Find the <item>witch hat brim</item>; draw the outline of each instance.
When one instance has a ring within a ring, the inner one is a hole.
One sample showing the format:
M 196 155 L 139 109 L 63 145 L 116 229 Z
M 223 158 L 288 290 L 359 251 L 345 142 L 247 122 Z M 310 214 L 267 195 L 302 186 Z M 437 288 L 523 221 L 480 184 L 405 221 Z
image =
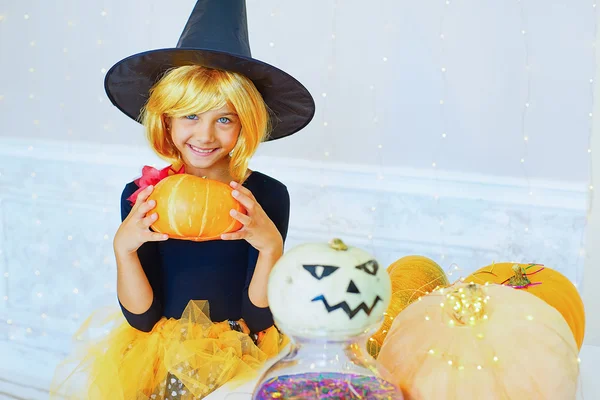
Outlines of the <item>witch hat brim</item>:
M 196 4 L 176 47 L 153 50 L 136 54 L 119 61 L 107 73 L 105 79 L 105 89 L 111 102 L 126 115 L 139 122 L 141 111 L 148 99 L 150 89 L 162 76 L 168 70 L 178 66 L 197 65 L 239 73 L 251 80 L 261 94 L 272 114 L 272 129 L 267 140 L 273 140 L 289 136 L 305 127 L 313 118 L 315 111 L 315 103 L 309 91 L 299 82 L 289 74 L 267 63 L 252 58 L 248 40 L 245 4 L 243 0 L 199 0 Z

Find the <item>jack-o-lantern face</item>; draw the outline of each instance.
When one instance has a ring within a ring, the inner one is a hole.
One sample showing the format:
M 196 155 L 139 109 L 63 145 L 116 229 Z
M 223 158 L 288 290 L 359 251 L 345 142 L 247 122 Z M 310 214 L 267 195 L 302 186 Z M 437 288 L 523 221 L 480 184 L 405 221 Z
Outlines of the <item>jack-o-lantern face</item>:
M 268 292 L 270 308 L 277 324 L 283 331 L 289 334 L 307 337 L 324 336 L 332 337 L 357 335 L 376 328 L 381 322 L 383 314 L 387 308 L 390 300 L 391 284 L 387 273 L 370 254 L 357 248 L 347 247 L 339 240 L 335 240 L 330 244 L 305 244 L 288 251 L 278 262 L 271 273 L 269 280 Z

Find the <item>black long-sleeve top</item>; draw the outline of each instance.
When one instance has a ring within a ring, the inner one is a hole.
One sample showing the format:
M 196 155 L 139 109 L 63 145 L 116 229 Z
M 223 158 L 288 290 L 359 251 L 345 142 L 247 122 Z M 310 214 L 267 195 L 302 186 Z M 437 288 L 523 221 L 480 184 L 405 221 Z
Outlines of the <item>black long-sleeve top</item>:
M 258 257 L 258 251 L 244 240 L 196 242 L 184 240 L 169 239 L 162 242 L 147 242 L 138 249 L 138 256 L 154 293 L 153 302 L 148 310 L 141 314 L 130 313 L 121 303 L 121 308 L 126 319 L 131 326 L 142 331 L 149 332 L 162 317 L 179 319 L 190 300 L 208 300 L 211 320 L 216 322 L 243 318 L 251 332 L 259 332 L 273 325 L 272 315 L 268 307 L 262 308 L 255 306 L 249 298 L 248 290 Z M 285 241 L 288 228 L 290 203 L 287 188 L 281 182 L 254 170 L 244 183 L 276 226 Z M 123 221 L 132 209 L 132 204 L 126 199 L 139 188 L 132 182 L 126 185 L 121 198 L 121 216 Z

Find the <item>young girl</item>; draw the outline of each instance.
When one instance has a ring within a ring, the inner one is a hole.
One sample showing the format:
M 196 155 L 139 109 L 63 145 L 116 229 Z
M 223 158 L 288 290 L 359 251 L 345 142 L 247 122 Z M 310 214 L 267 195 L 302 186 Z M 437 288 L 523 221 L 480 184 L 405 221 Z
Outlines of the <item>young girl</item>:
M 122 223 L 113 238 L 117 267 L 117 291 L 123 322 L 99 342 L 87 347 L 74 366 L 65 363 L 57 372 L 51 393 L 86 399 L 200 399 L 234 378 L 248 377 L 287 343 L 274 326 L 267 299 L 267 279 L 272 267 L 282 254 L 288 227 L 289 196 L 285 185 L 268 176 L 248 169 L 248 162 L 261 142 L 290 135 L 308 124 L 314 113 L 314 102 L 306 89 L 285 72 L 251 58 L 248 44 L 244 2 L 240 0 L 203 0 L 197 2 L 176 48 L 143 53 L 121 60 L 107 74 L 105 85 L 109 98 L 122 111 L 143 123 L 150 144 L 157 154 L 170 162 L 170 166 L 160 171 L 146 166 L 142 177 L 126 185 L 121 198 Z M 186 173 L 231 184 L 233 195 L 248 211 L 244 214 L 232 210 L 230 215 L 244 225 L 239 231 L 222 235 L 221 240 L 202 242 L 172 239 L 149 228 L 158 216 L 153 211 L 157 204 L 147 198 L 160 178 L 172 173 Z M 85 377 L 83 391 L 77 388 L 79 375 Z M 89 320 L 80 332 L 90 328 Z

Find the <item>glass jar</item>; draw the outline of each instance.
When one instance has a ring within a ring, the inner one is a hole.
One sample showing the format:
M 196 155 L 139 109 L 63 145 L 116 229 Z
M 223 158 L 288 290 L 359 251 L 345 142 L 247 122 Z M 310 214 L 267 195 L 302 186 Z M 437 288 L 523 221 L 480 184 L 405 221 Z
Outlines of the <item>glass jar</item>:
M 325 338 L 294 338 L 289 354 L 271 366 L 260 379 L 253 395 L 253 400 L 269 400 L 273 399 L 290 400 L 329 399 L 344 400 L 349 399 L 388 400 L 399 400 L 403 399 L 399 390 L 388 381 L 388 373 L 369 355 L 364 346 L 369 335 L 365 335 L 345 339 L 329 340 Z

